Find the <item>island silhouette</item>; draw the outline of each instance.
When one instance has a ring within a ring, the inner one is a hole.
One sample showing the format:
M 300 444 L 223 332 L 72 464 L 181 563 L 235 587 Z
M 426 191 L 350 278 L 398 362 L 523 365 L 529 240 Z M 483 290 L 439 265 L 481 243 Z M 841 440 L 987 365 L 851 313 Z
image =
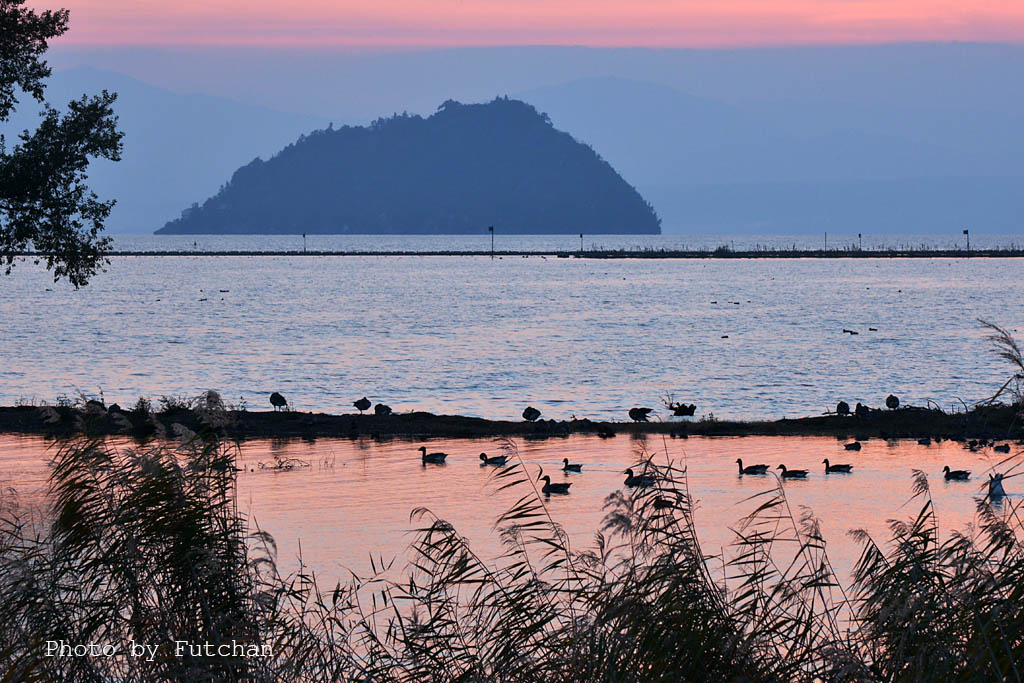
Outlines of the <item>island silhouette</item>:
M 491 224 L 505 234 L 660 234 L 660 221 L 652 206 L 589 146 L 554 128 L 549 118 L 524 102 L 502 97 L 484 104 L 464 104 L 448 99 L 430 117 L 402 114 L 377 120 L 365 127 L 326 128 L 303 136 L 268 160 L 258 158 L 237 170 L 216 195 L 183 211 L 181 217 L 167 223 L 157 234 L 485 234 Z

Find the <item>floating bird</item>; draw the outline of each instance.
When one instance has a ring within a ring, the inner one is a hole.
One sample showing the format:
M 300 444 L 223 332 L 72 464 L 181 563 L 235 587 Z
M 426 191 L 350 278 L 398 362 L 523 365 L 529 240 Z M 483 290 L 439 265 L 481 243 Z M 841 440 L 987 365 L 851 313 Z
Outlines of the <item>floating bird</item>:
M 634 407 L 629 410 L 628 413 L 629 418 L 636 422 L 648 422 L 648 415 L 654 410 L 650 408 Z
M 841 464 L 831 465 L 828 458 L 825 458 L 824 461 L 826 474 L 833 473 L 851 473 L 853 466 L 849 464 Z
M 859 441 L 855 441 L 844 445 L 844 449 L 850 451 L 859 451 L 862 449 L 862 445 Z
M 900 404 L 899 398 L 894 395 L 890 394 L 886 399 L 885 404 L 889 409 L 894 410 L 898 408 Z
M 845 328 L 841 331 L 844 333 L 852 335 L 857 335 L 860 333 L 858 332 L 853 330 L 845 329 Z
M 994 451 L 1002 453 L 1010 453 L 1010 448 L 1009 444 L 1000 444 L 1002 445 L 997 445 L 993 447 Z
M 838 415 L 845 416 L 850 414 L 850 407 L 848 403 L 844 401 L 839 401 L 836 407 L 836 414 Z
M 537 420 L 541 416 L 541 412 L 529 405 L 522 413 L 522 417 L 526 420 L 532 422 Z
M 990 498 L 997 498 L 1004 497 L 1006 494 L 1002 484 L 1002 482 L 1004 475 L 1000 473 L 1001 474 L 989 474 L 988 490 Z
M 869 331 L 877 331 L 877 328 L 873 327 L 868 327 Z
M 930 438 L 926 437 L 917 440 L 917 444 L 924 446 L 930 446 L 932 442 Z
M 448 455 L 442 452 L 428 453 L 425 446 L 421 446 L 418 450 L 421 452 L 422 463 L 443 464 Z
M 761 475 L 766 474 L 769 467 L 767 464 L 760 464 L 744 467 L 741 459 L 737 457 L 736 462 L 739 468 L 739 474 L 744 475 L 742 474 Z
M 484 465 L 502 466 L 506 465 L 508 457 L 504 455 L 494 456 L 489 456 L 485 453 L 480 453 L 480 459 Z
M 391 407 L 385 404 L 378 403 L 374 407 L 374 414 L 380 416 L 384 416 L 391 415 L 392 411 Z
M 948 480 L 965 481 L 969 479 L 970 471 L 960 470 L 951 470 L 947 464 L 943 469 L 945 479 Z
M 287 407 L 287 402 L 284 396 L 277 392 L 273 392 L 270 396 L 269 400 L 275 410 Z
M 781 477 L 784 479 L 799 478 L 803 479 L 807 477 L 808 471 L 806 470 L 789 470 L 785 465 L 781 464 L 776 468 L 782 471 Z
M 635 476 L 632 469 L 628 469 L 623 473 L 627 475 L 624 483 L 628 487 L 647 487 L 651 486 L 655 483 L 655 479 L 652 476 L 644 474 L 636 475 Z
M 551 483 L 549 476 L 545 475 L 537 479 L 545 482 L 541 490 L 545 495 L 556 494 L 568 494 L 571 483 Z
M 357 408 L 361 414 L 366 410 L 371 407 L 371 403 L 365 396 L 358 400 L 353 402 L 353 406 Z
M 582 464 L 570 464 L 567 458 L 563 458 L 563 471 L 568 472 L 581 472 Z

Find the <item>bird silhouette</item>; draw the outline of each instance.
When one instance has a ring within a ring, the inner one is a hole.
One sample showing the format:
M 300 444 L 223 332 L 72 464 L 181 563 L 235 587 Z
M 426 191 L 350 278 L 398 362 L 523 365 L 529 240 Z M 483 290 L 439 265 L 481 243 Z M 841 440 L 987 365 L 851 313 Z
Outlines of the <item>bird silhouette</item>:
M 655 479 L 651 476 L 645 474 L 635 475 L 631 468 L 625 471 L 626 477 L 624 484 L 628 487 L 636 488 L 637 487 L 650 487 L 655 483 Z
M 371 403 L 366 396 L 358 400 L 353 402 L 353 406 L 357 408 L 361 414 L 366 410 L 371 407 Z
M 392 411 L 391 407 L 385 404 L 379 403 L 374 406 L 375 415 L 384 416 L 391 415 L 393 411 Z
M 568 472 L 581 472 L 582 464 L 573 464 L 569 463 L 568 458 L 563 458 L 563 471 Z
M 545 495 L 556 494 L 568 494 L 571 483 L 551 483 L 549 475 L 545 475 L 537 480 L 545 482 L 541 490 Z
M 541 412 L 529 405 L 522 413 L 522 417 L 526 420 L 532 422 L 537 420 L 541 416 Z
M 767 464 L 760 464 L 744 467 L 741 459 L 737 457 L 736 462 L 739 468 L 739 474 L 746 474 L 759 475 L 766 474 L 769 467 Z
M 628 413 L 629 418 L 636 422 L 648 422 L 648 415 L 654 410 L 650 408 L 638 407 L 634 407 L 629 410 Z
M 1004 497 L 1006 493 L 1003 487 L 1002 483 L 1004 475 L 1000 473 L 998 474 L 989 474 L 988 490 L 990 498 L 999 498 Z
M 849 464 L 841 464 L 831 465 L 828 458 L 826 458 L 822 461 L 825 465 L 825 470 L 826 474 L 831 473 L 850 473 L 854 467 Z
M 964 481 L 968 480 L 970 475 L 970 471 L 960 470 L 951 470 L 947 464 L 943 470 L 945 480 Z
M 894 410 L 898 408 L 900 404 L 899 398 L 894 395 L 890 394 L 886 399 L 885 404 L 889 409 Z
M 447 457 L 447 453 L 440 452 L 428 453 L 425 446 L 422 446 L 418 449 L 421 453 L 421 458 L 423 463 L 442 464 L 444 463 Z
M 848 403 L 844 401 L 839 401 L 836 408 L 836 414 L 838 415 L 845 416 L 850 414 L 850 407 Z
M 276 411 L 287 406 L 287 402 L 284 396 L 277 392 L 273 392 L 270 396 L 270 402 Z
M 479 457 L 484 465 L 502 466 L 506 465 L 508 457 L 505 455 L 493 456 L 489 456 L 485 453 L 480 453 Z
M 844 445 L 844 449 L 850 451 L 859 451 L 863 448 L 859 441 L 855 441 Z
M 1010 453 L 1010 448 L 1009 444 L 1000 444 L 1002 445 L 997 445 L 993 447 L 994 452 L 1006 453 Z
M 785 465 L 781 464 L 776 468 L 782 470 L 781 477 L 784 479 L 788 479 L 797 478 L 804 479 L 807 477 L 808 471 L 804 470 L 787 469 Z

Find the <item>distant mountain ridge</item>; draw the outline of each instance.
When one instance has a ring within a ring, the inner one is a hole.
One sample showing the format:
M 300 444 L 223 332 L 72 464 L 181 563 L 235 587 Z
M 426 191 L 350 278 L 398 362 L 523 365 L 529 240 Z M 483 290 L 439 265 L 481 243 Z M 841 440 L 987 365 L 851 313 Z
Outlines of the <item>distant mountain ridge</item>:
M 522 101 L 499 98 L 485 104 L 463 104 L 449 99 L 427 118 L 402 114 L 361 127 L 326 128 L 301 137 L 265 162 L 258 158 L 238 169 L 215 196 L 182 212 L 182 216 L 165 224 L 156 234 L 466 234 L 486 232 L 490 224 L 505 234 L 659 234 L 661 222 L 651 205 L 589 146 L 554 128 L 547 116 Z

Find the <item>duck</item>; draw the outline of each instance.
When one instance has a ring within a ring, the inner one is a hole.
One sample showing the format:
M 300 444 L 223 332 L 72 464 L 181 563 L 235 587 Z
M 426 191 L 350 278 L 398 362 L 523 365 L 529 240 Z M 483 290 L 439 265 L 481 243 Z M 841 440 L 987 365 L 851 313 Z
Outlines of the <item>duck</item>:
M 493 456 L 489 456 L 485 453 L 480 453 L 479 457 L 483 465 L 505 466 L 509 457 L 505 455 Z
M 287 401 L 284 396 L 280 393 L 275 391 L 270 395 L 269 399 L 272 406 L 277 410 L 287 407 Z
M 391 415 L 393 411 L 391 407 L 385 404 L 379 403 L 374 407 L 374 414 L 380 416 L 384 416 Z
M 950 481 L 948 480 L 964 481 L 968 480 L 970 475 L 970 471 L 960 470 L 951 470 L 947 464 L 943 470 L 945 480 Z
M 766 474 L 769 467 L 767 464 L 760 464 L 744 467 L 741 459 L 737 457 L 736 462 L 739 468 L 739 474 L 744 475 L 744 474 L 759 475 Z
M 551 483 L 549 475 L 545 475 L 538 479 L 545 482 L 541 490 L 545 495 L 549 495 L 553 493 L 558 494 L 568 494 L 571 483 Z
M 825 470 L 826 474 L 833 473 L 851 473 L 853 466 L 850 464 L 841 464 L 831 465 L 829 459 L 826 458 L 822 461 L 825 465 Z
M 640 407 L 634 407 L 627 412 L 630 419 L 636 422 L 648 422 L 648 415 L 654 410 L 650 408 Z
M 917 441 L 918 444 L 924 446 L 930 446 L 932 442 L 931 438 L 927 437 L 922 437 L 924 438 L 919 438 Z
M 425 446 L 422 446 L 418 449 L 421 453 L 422 462 L 424 463 L 443 464 L 448 454 L 442 452 L 428 453 Z
M 993 447 L 993 451 L 1001 453 L 1010 453 L 1010 448 L 1009 444 L 1001 444 Z
M 785 479 L 797 478 L 804 479 L 808 476 L 808 470 L 795 470 L 787 469 L 786 465 L 781 464 L 776 468 L 782 471 L 781 477 Z
M 537 420 L 541 415 L 541 411 L 529 405 L 522 413 L 522 417 L 526 420 L 532 422 Z
M 628 487 L 651 487 L 655 482 L 654 477 L 645 474 L 635 475 L 632 469 L 630 468 L 623 473 L 627 475 L 624 484 Z
M 1004 475 L 1000 473 L 998 474 L 989 474 L 988 491 L 990 498 L 999 498 L 1004 497 L 1006 493 L 1003 487 L 1002 482 Z
M 850 451 L 859 451 L 862 449 L 862 445 L 859 441 L 855 441 L 844 445 L 844 449 Z
M 357 408 L 361 414 L 366 410 L 367 410 L 371 407 L 371 403 L 368 398 L 364 396 L 360 399 L 353 402 L 353 406 Z
M 581 472 L 582 466 L 581 464 L 573 464 L 568 461 L 568 458 L 563 458 L 563 471 L 568 472 Z

